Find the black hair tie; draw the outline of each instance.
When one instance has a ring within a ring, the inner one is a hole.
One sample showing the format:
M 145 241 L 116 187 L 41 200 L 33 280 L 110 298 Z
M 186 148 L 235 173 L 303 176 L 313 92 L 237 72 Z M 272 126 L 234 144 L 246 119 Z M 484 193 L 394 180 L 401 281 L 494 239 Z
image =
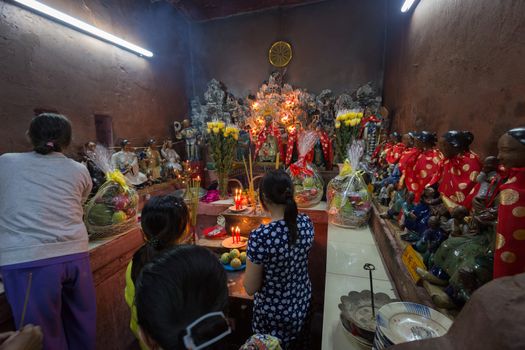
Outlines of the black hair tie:
M 152 248 L 157 249 L 159 248 L 160 244 L 160 240 L 158 238 L 154 237 L 150 239 L 147 242 Z

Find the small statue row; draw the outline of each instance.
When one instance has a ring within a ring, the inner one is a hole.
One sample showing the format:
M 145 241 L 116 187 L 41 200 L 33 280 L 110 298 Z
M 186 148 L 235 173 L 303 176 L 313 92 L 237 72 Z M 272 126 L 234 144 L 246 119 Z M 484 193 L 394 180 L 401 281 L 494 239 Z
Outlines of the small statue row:
M 445 286 L 446 295 L 436 295 L 434 300 L 439 307 L 449 307 L 466 302 L 473 291 L 490 280 L 523 272 L 525 267 L 525 128 L 514 128 L 502 135 L 498 143 L 498 157 L 490 156 L 481 161 L 469 148 L 474 138 L 469 131 L 449 131 L 442 136 L 438 148 L 436 134 L 425 131 L 408 133 L 402 136 L 393 132 L 389 140 L 378 146 L 371 161 L 375 169 L 375 187 L 379 189 L 378 200 L 389 209 L 381 216 L 397 221 L 405 232 L 401 238 L 409 242 L 422 256 L 429 271 L 419 270 L 420 275 L 426 280 L 434 284 Z
M 139 187 L 149 184 L 158 183 L 164 180 L 175 178 L 182 169 L 180 162 L 181 158 L 173 148 L 173 144 L 171 140 L 166 140 L 159 151 L 154 139 L 148 140 L 143 150 L 137 153 L 132 146 L 129 140 L 125 139 L 120 142 L 121 149 L 111 156 L 112 167 L 121 171 L 122 173 L 132 185 Z M 103 172 L 97 168 L 93 161 L 96 150 L 96 144 L 93 142 L 88 142 L 85 146 L 85 152 L 84 161 L 92 177 L 94 186 L 94 192 L 105 181 Z

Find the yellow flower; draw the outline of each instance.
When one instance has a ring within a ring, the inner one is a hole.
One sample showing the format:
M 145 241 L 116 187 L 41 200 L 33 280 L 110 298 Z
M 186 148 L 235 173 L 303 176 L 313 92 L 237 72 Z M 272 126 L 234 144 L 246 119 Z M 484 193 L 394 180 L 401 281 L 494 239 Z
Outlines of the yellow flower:
M 213 123 L 211 122 L 207 122 L 207 126 L 208 130 L 212 128 L 213 128 Z
M 350 119 L 348 120 L 347 120 L 344 122 L 345 126 L 351 126 L 352 120 Z
M 236 133 L 234 133 L 233 136 L 234 139 L 237 140 L 238 140 L 239 135 Z
M 350 126 L 352 126 L 352 127 L 357 125 L 359 121 L 356 119 L 352 119 L 350 122 Z
M 219 122 L 217 122 L 217 126 L 219 129 L 223 129 L 225 127 L 225 123 L 221 121 Z
M 218 134 L 220 131 L 221 130 L 217 127 L 214 127 L 213 129 L 213 133 Z
M 207 131 L 208 134 L 211 133 L 211 127 L 210 129 L 208 126 Z
M 340 128 L 341 124 L 341 122 L 337 120 L 335 123 L 335 128 L 338 128 L 336 129 Z

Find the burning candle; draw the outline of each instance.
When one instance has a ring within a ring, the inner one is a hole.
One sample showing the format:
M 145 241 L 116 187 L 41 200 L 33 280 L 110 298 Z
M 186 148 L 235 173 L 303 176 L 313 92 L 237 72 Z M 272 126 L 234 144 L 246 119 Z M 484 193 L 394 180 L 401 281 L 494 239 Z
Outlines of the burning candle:
M 235 228 L 232 227 L 231 229 L 232 237 L 232 243 L 235 243 Z
M 236 228 L 236 231 L 237 243 L 240 243 L 241 242 L 240 235 L 240 229 L 238 225 Z

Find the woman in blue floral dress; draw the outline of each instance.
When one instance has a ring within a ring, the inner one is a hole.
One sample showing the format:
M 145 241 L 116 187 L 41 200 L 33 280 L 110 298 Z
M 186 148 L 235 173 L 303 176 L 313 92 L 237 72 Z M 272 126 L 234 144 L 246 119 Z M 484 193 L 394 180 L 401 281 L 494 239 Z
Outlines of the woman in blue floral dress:
M 254 295 L 254 305 L 252 326 L 254 333 L 267 334 L 280 338 L 284 349 L 294 348 L 300 340 L 302 331 L 308 332 L 305 327 L 311 301 L 311 284 L 308 272 L 308 258 L 314 239 L 314 230 L 313 225 L 309 217 L 302 214 L 298 216 L 298 209 L 293 197 L 293 185 L 289 176 L 283 171 L 272 171 L 262 179 L 260 187 L 260 199 L 265 209 L 270 213 L 272 220 L 269 224 L 263 225 L 251 232 L 247 250 L 247 266 L 244 284 L 247 294 Z

